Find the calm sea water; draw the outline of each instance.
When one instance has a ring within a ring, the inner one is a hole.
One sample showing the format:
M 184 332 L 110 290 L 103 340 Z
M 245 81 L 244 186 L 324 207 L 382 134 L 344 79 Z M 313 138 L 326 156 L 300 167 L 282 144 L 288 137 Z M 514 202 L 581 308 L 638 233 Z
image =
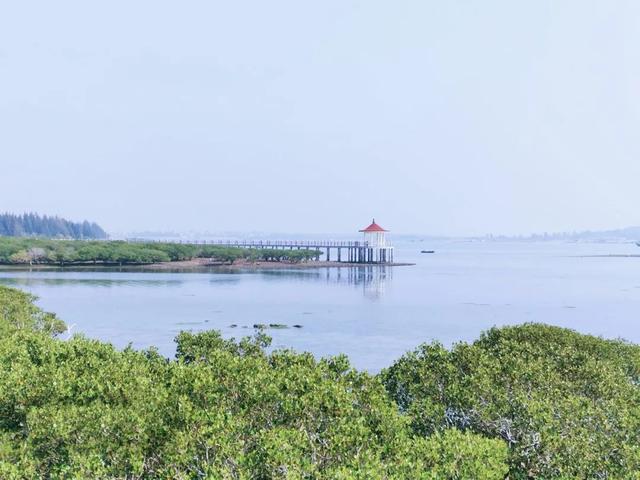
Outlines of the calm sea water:
M 528 322 L 545 322 L 607 337 L 640 342 L 640 258 L 586 257 L 590 255 L 640 254 L 640 248 L 627 244 L 520 243 L 443 241 L 404 241 L 397 246 L 396 260 L 417 263 L 413 266 L 259 271 L 255 272 L 153 273 L 110 271 L 0 271 L 0 283 L 36 293 L 43 308 L 55 312 L 69 324 L 73 333 L 79 332 L 123 347 L 130 343 L 139 349 L 155 345 L 164 355 L 173 356 L 175 349 L 173 339 L 179 331 L 217 329 L 230 338 L 253 334 L 255 323 L 299 324 L 303 327 L 269 331 L 275 347 L 288 347 L 320 356 L 347 353 L 356 367 L 376 371 L 391 364 L 399 356 L 423 342 L 437 340 L 447 345 L 460 340 L 471 341 L 490 326 Z M 436 249 L 436 254 L 419 254 L 422 249 Z

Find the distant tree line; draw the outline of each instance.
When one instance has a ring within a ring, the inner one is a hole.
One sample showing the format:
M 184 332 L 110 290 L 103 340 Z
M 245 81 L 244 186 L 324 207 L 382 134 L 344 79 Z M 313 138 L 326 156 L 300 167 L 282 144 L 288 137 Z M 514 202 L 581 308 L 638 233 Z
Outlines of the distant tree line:
M 32 236 L 52 238 L 97 239 L 103 239 L 108 237 L 106 233 L 97 223 L 85 221 L 79 222 L 74 222 L 55 216 L 40 215 L 35 213 L 28 213 L 20 215 L 8 213 L 0 214 L 0 236 L 8 236 L 17 237 Z
M 205 258 L 225 264 L 230 264 L 237 260 L 286 262 L 293 263 L 310 260 L 318 257 L 319 251 L 305 249 L 295 250 L 254 249 L 211 245 L 203 245 L 153 242 L 91 241 L 59 240 L 35 238 L 0 238 L 0 264 L 33 264 L 72 265 L 92 264 L 113 265 L 139 265 L 166 262 L 185 261 L 197 258 Z

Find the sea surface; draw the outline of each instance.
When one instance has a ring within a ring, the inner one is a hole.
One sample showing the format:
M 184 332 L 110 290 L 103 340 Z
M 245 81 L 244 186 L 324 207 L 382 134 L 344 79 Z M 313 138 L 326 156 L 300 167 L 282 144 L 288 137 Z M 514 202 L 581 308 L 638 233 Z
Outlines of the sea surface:
M 415 266 L 389 267 L 364 267 L 192 273 L 104 271 L 0 271 L 0 284 L 21 288 L 39 296 L 39 306 L 57 313 L 71 328 L 71 332 L 111 342 L 121 349 L 130 343 L 137 348 L 157 347 L 161 353 L 172 357 L 175 352 L 174 336 L 182 330 L 220 330 L 224 336 L 237 338 L 255 333 L 254 324 L 284 324 L 290 328 L 267 330 L 275 347 L 309 351 L 319 357 L 346 353 L 354 366 L 375 372 L 391 364 L 395 359 L 424 342 L 438 341 L 448 346 L 459 341 L 473 341 L 484 330 L 496 325 L 544 322 L 610 338 L 621 338 L 640 343 L 640 258 L 597 256 L 640 254 L 640 249 L 633 244 L 416 240 L 396 242 L 396 261 L 415 262 Z M 435 250 L 434 254 L 421 254 L 420 250 Z

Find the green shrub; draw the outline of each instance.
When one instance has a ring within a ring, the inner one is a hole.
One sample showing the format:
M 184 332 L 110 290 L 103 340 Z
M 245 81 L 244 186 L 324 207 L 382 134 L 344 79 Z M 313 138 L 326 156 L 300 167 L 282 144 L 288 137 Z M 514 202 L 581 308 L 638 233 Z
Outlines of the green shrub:
M 55 336 L 66 331 L 66 326 L 63 321 L 57 318 L 55 314 L 42 311 L 33 302 L 37 299 L 33 295 L 16 289 L 0 286 L 0 334 L 6 334 L 10 329 L 28 331 L 41 331 L 50 336 Z
M 460 478 L 499 479 L 505 477 L 507 448 L 503 442 L 450 429 L 426 438 L 412 434 L 406 417 L 399 412 L 377 377 L 353 369 L 344 355 L 317 361 L 312 355 L 283 350 L 266 353 L 269 339 L 262 335 L 236 342 L 222 338 L 218 332 L 182 333 L 177 337 L 177 358 L 171 362 L 153 351 L 116 350 L 111 345 L 77 336 L 67 341 L 56 340 L 43 312 L 33 305 L 33 296 L 3 287 L 0 291 L 0 419 L 0 478 L 15 479 L 39 478 L 250 479 L 456 479 Z
M 458 343 L 450 352 L 438 344 L 424 345 L 403 357 L 380 375 L 387 389 L 402 411 L 408 413 L 414 433 L 427 436 L 453 427 L 506 441 L 510 447 L 510 478 L 633 478 L 640 466 L 640 347 L 620 341 L 609 341 L 560 328 L 537 324 L 529 324 L 515 327 L 493 328 L 471 345 Z

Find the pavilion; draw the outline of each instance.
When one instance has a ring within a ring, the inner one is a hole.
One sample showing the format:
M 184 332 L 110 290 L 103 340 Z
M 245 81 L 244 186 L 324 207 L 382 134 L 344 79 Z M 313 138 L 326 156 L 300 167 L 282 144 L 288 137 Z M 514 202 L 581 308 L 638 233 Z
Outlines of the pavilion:
M 385 235 L 388 231 L 376 223 L 374 218 L 371 224 L 367 227 L 361 230 L 363 237 L 362 252 L 358 256 L 357 263 L 393 263 L 393 247 L 387 241 Z

